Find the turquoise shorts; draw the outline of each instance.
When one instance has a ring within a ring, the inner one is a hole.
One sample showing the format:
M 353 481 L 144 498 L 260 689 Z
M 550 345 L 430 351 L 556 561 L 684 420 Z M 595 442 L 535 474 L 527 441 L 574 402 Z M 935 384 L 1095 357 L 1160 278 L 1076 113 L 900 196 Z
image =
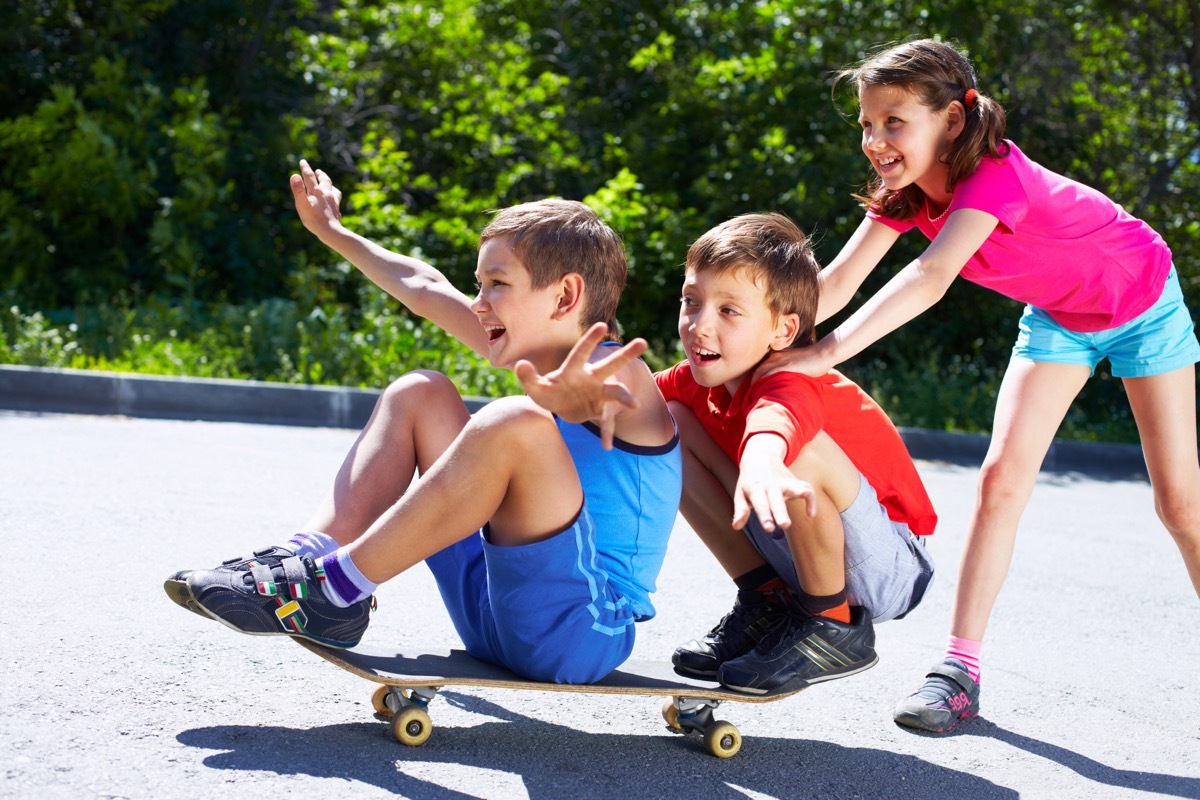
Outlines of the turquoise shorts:
M 585 504 L 572 527 L 545 540 L 525 545 L 502 547 L 487 541 L 487 528 L 425 559 L 433 574 L 452 621 L 468 652 L 479 659 L 504 666 L 529 679 L 558 683 L 593 683 L 628 659 L 635 641 L 635 613 L 599 563 L 592 519 Z
M 1066 329 L 1038 307 L 1027 306 L 1020 320 L 1018 336 L 1012 352 L 1013 359 L 1087 366 L 1092 372 L 1103 358 L 1109 359 L 1114 377 L 1135 378 L 1164 374 L 1200 361 L 1200 345 L 1195 334 L 1193 320 L 1185 304 L 1176 270 L 1172 267 L 1160 298 L 1153 306 L 1126 324 L 1109 330 L 1091 333 L 1080 333 Z

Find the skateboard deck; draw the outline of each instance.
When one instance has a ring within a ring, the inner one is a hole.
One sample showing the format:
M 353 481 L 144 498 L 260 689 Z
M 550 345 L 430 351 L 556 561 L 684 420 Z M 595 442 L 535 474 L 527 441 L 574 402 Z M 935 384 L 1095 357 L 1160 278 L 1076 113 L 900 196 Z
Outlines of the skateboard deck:
M 469 686 L 553 692 L 667 697 L 661 711 L 669 729 L 681 733 L 699 733 L 709 753 L 722 758 L 733 757 L 741 747 L 742 735 L 732 723 L 714 718 L 713 711 L 723 702 L 759 703 L 772 702 L 797 694 L 800 690 L 756 695 L 729 690 L 718 685 L 676 675 L 668 662 L 630 660 L 601 680 L 591 684 L 563 684 L 528 680 L 506 669 L 476 659 L 462 650 L 441 650 L 411 654 L 365 649 L 339 650 L 296 638 L 297 643 L 329 662 L 357 676 L 379 684 L 371 700 L 378 717 L 389 720 L 396 740 L 414 747 L 426 742 L 433 730 L 427 707 L 440 688 L 451 686 Z

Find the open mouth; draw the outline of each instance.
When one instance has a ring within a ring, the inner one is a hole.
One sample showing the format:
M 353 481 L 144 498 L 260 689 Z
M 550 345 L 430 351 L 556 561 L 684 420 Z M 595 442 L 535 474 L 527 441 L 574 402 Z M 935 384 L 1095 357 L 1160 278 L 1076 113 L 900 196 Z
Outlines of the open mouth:
M 694 362 L 701 366 L 706 366 L 716 362 L 721 357 L 720 354 L 703 348 L 693 348 L 691 352 L 692 356 Z
M 506 328 L 499 326 L 484 326 L 488 339 L 489 344 L 495 343 L 497 340 L 505 334 Z
M 876 160 L 880 171 L 887 171 L 894 166 L 902 161 L 901 157 L 896 156 L 892 157 L 880 158 Z

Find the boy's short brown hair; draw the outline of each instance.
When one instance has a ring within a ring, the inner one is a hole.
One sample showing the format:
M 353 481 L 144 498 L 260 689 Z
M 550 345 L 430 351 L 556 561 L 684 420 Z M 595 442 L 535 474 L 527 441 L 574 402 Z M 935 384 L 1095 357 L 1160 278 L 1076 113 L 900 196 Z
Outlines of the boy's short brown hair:
M 481 233 L 480 246 L 492 239 L 506 238 L 513 251 L 530 273 L 533 288 L 540 289 L 569 273 L 581 274 L 585 287 L 584 330 L 599 321 L 608 324 L 608 338 L 615 341 L 619 339 L 616 315 L 619 299 L 627 278 L 627 261 L 621 238 L 593 210 L 581 202 L 557 199 L 550 199 L 521 204 L 498 211 Z
M 756 213 L 735 217 L 708 231 L 692 244 L 686 256 L 686 270 L 695 273 L 711 270 L 721 273 L 746 269 L 755 283 L 763 287 L 767 306 L 776 317 L 794 312 L 799 318 L 798 332 L 792 344 L 795 348 L 816 343 L 815 319 L 819 297 L 819 265 L 811 247 L 810 239 L 790 218 L 778 213 Z

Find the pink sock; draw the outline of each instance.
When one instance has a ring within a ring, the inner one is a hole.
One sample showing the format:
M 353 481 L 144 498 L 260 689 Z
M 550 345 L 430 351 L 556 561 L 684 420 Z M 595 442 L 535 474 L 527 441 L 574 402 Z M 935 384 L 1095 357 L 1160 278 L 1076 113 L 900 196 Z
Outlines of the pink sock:
M 982 641 L 961 638 L 951 635 L 949 638 L 946 653 L 946 658 L 953 658 L 963 663 L 971 677 L 978 684 L 980 680 L 980 658 L 982 646 Z

